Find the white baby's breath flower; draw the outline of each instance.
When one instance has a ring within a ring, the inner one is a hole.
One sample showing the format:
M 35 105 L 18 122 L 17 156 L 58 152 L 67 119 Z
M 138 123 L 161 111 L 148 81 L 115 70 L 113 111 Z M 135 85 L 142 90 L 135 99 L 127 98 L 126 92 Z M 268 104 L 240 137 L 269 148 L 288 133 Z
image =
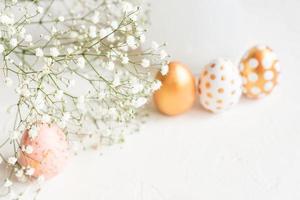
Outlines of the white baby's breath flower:
M 57 28 L 53 26 L 51 29 L 51 34 L 54 35 L 57 33 Z
M 31 93 L 29 89 L 27 88 L 29 87 L 23 86 L 20 91 L 20 95 L 26 98 L 30 97 L 31 95 Z
M 34 101 L 35 107 L 37 110 L 43 110 L 43 109 L 45 106 L 45 102 L 44 95 L 41 94 L 43 93 L 38 93 L 38 94 L 35 99 Z
M 100 19 L 99 18 L 100 13 L 98 11 L 94 12 L 94 15 L 92 17 L 92 21 L 95 25 L 96 24 L 98 23 Z
M 133 49 L 135 49 L 137 46 L 136 42 L 135 37 L 134 38 L 131 34 L 130 36 L 128 36 L 126 41 L 128 46 Z
M 168 73 L 169 69 L 168 65 L 164 65 L 162 66 L 160 71 L 162 75 L 166 75 Z
M 25 35 L 25 39 L 24 37 L 25 42 L 32 42 L 32 35 L 29 34 Z
M 32 139 L 33 140 L 34 139 L 38 136 L 39 132 L 39 131 L 38 127 L 34 125 L 35 126 L 32 126 L 28 132 L 28 134 L 31 140 Z
M 71 55 L 74 51 L 74 49 L 69 47 L 68 49 L 67 47 L 67 51 L 68 55 Z
M 18 178 L 22 178 L 24 174 L 24 171 L 21 169 L 17 169 L 15 173 L 15 176 Z
M 79 57 L 77 60 L 78 63 L 77 64 L 80 69 L 86 68 L 85 67 L 85 61 L 84 57 Z
M 122 62 L 121 60 L 122 64 L 124 64 L 124 65 L 129 63 L 129 59 L 128 56 L 123 56 L 122 58 Z
M 54 47 L 52 48 L 50 48 L 50 55 L 53 57 L 58 57 L 60 54 L 58 49 Z
M 35 51 L 35 55 L 38 57 L 43 57 L 44 55 L 44 53 L 42 49 L 41 48 L 37 48 Z
M 24 147 L 24 152 L 27 154 L 32 154 L 33 152 L 33 147 L 30 145 L 28 145 Z
M 89 36 L 92 38 L 96 38 L 97 36 L 97 30 L 96 26 L 90 26 L 89 29 Z
M 51 118 L 50 115 L 46 114 L 45 113 L 42 117 L 42 122 L 46 123 L 50 123 L 51 122 Z
M 166 58 L 168 55 L 166 51 L 165 50 L 161 50 L 160 53 L 160 57 L 162 60 Z
M 143 59 L 141 65 L 143 66 L 141 67 L 148 68 L 150 65 L 150 60 L 146 59 Z
M 18 43 L 17 39 L 16 38 L 12 38 L 10 41 L 10 45 L 13 47 L 16 47 Z
M 5 25 L 10 25 L 14 24 L 14 18 L 11 16 L 5 15 L 1 15 L 0 18 L 0 22 Z
M 70 120 L 69 119 L 71 118 L 71 116 L 69 112 L 65 112 L 62 117 L 62 121 L 66 122 Z
M 100 31 L 100 37 L 103 38 L 107 36 L 108 34 L 109 36 L 110 30 L 107 28 L 102 28 Z
M 15 157 L 9 157 L 7 161 L 9 165 L 10 164 L 11 165 L 15 165 L 17 161 L 17 158 Z
M 64 22 L 65 19 L 64 16 L 59 16 L 58 19 L 59 22 Z
M 157 42 L 153 41 L 151 45 L 152 49 L 155 51 L 157 51 L 159 48 L 159 44 Z
M 0 53 L 1 55 L 4 51 L 5 50 L 3 45 L 1 43 L 0 46 Z
M 117 29 L 119 25 L 119 23 L 118 22 L 114 20 L 114 21 L 111 22 L 111 26 L 113 29 Z
M 83 113 L 86 111 L 85 100 L 85 95 L 84 97 L 83 95 L 79 97 L 78 100 L 77 105 L 76 105 L 78 110 Z
M 44 12 L 44 8 L 39 6 L 37 8 L 37 13 L 42 14 Z
M 142 44 L 146 42 L 146 38 L 145 34 L 141 34 L 140 37 L 140 41 Z
M 115 66 L 114 62 L 110 61 L 109 61 L 106 66 L 106 67 L 109 71 L 113 71 Z
M 2 186 L 9 188 L 7 187 L 11 187 L 13 185 L 12 180 L 11 182 L 8 178 L 4 181 L 4 185 Z
M 63 94 L 64 96 L 64 91 L 62 90 L 57 90 L 55 94 L 55 99 L 58 101 L 62 100 Z
M 157 80 L 155 80 L 151 85 L 151 87 L 152 91 L 156 91 L 156 90 L 160 89 L 161 85 L 162 85 L 161 81 Z
M 143 84 L 137 83 L 133 84 L 133 85 L 131 90 L 132 94 L 136 94 L 142 91 L 144 87 Z
M 29 176 L 33 176 L 35 171 L 35 169 L 31 167 L 27 167 L 26 171 L 25 172 L 26 175 Z
M 139 108 L 146 104 L 147 102 L 147 98 L 143 97 L 139 97 L 139 98 L 133 101 L 133 103 L 132 103 L 135 108 Z
M 12 86 L 13 82 L 13 81 L 10 77 L 6 77 L 5 80 L 5 85 L 8 87 Z
M 134 22 L 136 22 L 138 19 L 137 13 L 134 13 L 130 15 L 129 18 Z
M 70 79 L 68 82 L 68 88 L 71 88 L 75 86 L 76 82 L 74 79 Z

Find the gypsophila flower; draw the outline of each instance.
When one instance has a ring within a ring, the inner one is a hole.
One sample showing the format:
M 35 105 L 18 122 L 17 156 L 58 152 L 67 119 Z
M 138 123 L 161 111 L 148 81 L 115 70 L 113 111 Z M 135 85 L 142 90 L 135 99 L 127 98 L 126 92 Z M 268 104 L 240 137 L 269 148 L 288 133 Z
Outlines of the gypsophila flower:
M 20 178 L 24 176 L 24 171 L 21 169 L 17 169 L 15 175 L 17 178 Z
M 41 48 L 37 48 L 35 51 L 35 55 L 38 57 L 43 57 L 44 55 L 44 53 L 42 49 Z
M 25 170 L 25 174 L 29 176 L 33 176 L 35 171 L 35 169 L 31 167 L 27 167 L 26 172 Z
M 107 69 L 110 71 L 114 70 L 115 65 L 114 62 L 111 61 L 107 63 Z
M 78 62 L 78 66 L 81 70 L 82 69 L 85 67 L 85 59 L 83 57 L 79 57 L 77 61 Z
M 50 48 L 50 55 L 53 57 L 58 57 L 60 54 L 58 49 L 54 47 L 52 48 Z
M 67 47 L 67 51 L 68 55 L 72 54 L 74 51 L 74 49 L 69 47 L 68 49 Z
M 28 176 L 34 176 L 34 168 L 17 163 L 17 156 L 22 153 L 34 158 L 35 145 L 29 145 L 22 140 L 24 134 L 28 134 L 29 140 L 34 143 L 40 132 L 39 128 L 40 123 L 59 126 L 65 133 L 68 143 L 78 142 L 81 150 L 90 147 L 90 140 L 96 147 L 119 143 L 124 141 L 124 135 L 139 129 L 139 109 L 145 105 L 151 97 L 154 91 L 160 88 L 162 82 L 155 80 L 155 74 L 161 70 L 165 75 L 169 69 L 163 64 L 168 63 L 167 54 L 158 43 L 152 43 L 152 48 L 142 43 L 146 42 L 147 18 L 145 9 L 139 9 L 138 3 L 130 0 L 113 1 L 101 1 L 85 0 L 81 2 L 71 0 L 31 1 L 23 1 L 9 0 L 6 6 L 0 6 L 0 39 L 0 55 L 2 55 L 2 77 L 5 84 L 13 88 L 16 93 L 10 107 L 6 109 L 11 116 L 15 116 L 14 120 L 7 120 L 6 126 L 11 128 L 5 140 L 0 142 L 4 146 L 8 145 L 13 148 L 4 148 L 14 150 L 14 157 L 6 159 L 0 151 L 0 157 L 7 166 L 3 168 L 12 172 L 8 175 L 15 175 L 19 181 L 31 180 Z M 3 177 L 2 182 L 9 176 Z M 15 199 L 21 197 L 17 194 Z M 41 175 L 38 179 L 44 179 Z M 53 163 L 57 162 L 53 158 Z
M 160 89 L 161 85 L 162 85 L 161 81 L 157 80 L 155 81 L 151 84 L 151 87 L 154 92 L 155 91 L 159 89 Z
M 12 38 L 10 41 L 10 45 L 13 47 L 17 46 L 18 42 L 16 38 Z
M 133 94 L 136 94 L 140 92 L 144 89 L 144 86 L 142 84 L 136 83 L 134 84 L 133 85 L 132 90 L 131 90 Z
M 24 149 L 22 149 L 24 153 L 25 152 L 27 154 L 31 154 L 33 151 L 33 147 L 29 145 L 25 146 Z
M 60 90 L 57 90 L 55 95 L 55 99 L 59 101 L 61 100 L 64 94 L 64 91 Z
M 39 131 L 37 126 L 32 126 L 28 132 L 29 137 L 32 139 L 34 139 L 38 136 L 39 132 Z
M 168 55 L 165 50 L 161 50 L 160 53 L 160 57 L 161 59 L 165 59 Z
M 7 178 L 4 183 L 4 187 L 11 187 L 13 185 L 12 181 L 11 181 Z
M 143 59 L 141 64 L 144 68 L 148 68 L 150 65 L 150 60 L 146 59 Z
M 1 55 L 4 51 L 5 50 L 3 45 L 1 43 L 0 46 L 0 53 Z
M 93 38 L 97 37 L 97 30 L 96 26 L 90 26 L 89 29 L 89 35 L 92 39 Z
M 168 73 L 169 69 L 168 65 L 163 65 L 161 68 L 161 73 L 162 75 L 166 75 Z
M 58 19 L 59 20 L 57 21 L 64 22 L 65 19 L 64 16 L 59 16 Z
M 9 157 L 7 162 L 9 163 L 7 164 L 14 165 L 15 165 L 17 161 L 17 158 L 15 157 Z
M 26 37 L 23 39 L 27 42 L 32 42 L 32 35 L 28 34 L 24 36 Z
M 46 123 L 50 123 L 51 122 L 51 118 L 50 115 L 46 114 L 45 113 L 42 117 L 42 122 Z
M 129 59 L 128 56 L 123 56 L 122 58 L 122 62 L 121 60 L 122 64 L 128 64 L 129 63 Z
M 139 97 L 139 98 L 133 101 L 133 106 L 137 108 L 139 108 L 146 104 L 147 103 L 147 99 L 143 97 Z
M 136 49 L 137 45 L 136 46 L 136 41 L 134 37 L 130 35 L 131 36 L 128 36 L 126 41 L 128 46 L 133 49 Z
M 26 98 L 30 97 L 31 93 L 27 86 L 23 86 L 20 90 L 20 95 Z
M 151 45 L 152 49 L 155 51 L 157 51 L 159 48 L 159 44 L 157 42 L 153 41 Z
M 70 113 L 66 112 L 65 112 L 62 117 L 62 121 L 67 122 L 71 117 Z
M 97 11 L 95 11 L 93 16 L 92 17 L 92 21 L 95 25 L 96 24 L 100 21 L 99 17 L 100 13 Z
M 5 25 L 10 25 L 14 24 L 14 18 L 12 16 L 8 16 L 3 14 L 3 15 L 0 16 L 0 22 Z
M 37 13 L 42 14 L 40 13 L 44 13 L 44 8 L 39 6 L 37 8 Z
M 143 33 L 141 36 L 140 34 L 140 41 L 142 44 L 146 42 L 146 37 Z

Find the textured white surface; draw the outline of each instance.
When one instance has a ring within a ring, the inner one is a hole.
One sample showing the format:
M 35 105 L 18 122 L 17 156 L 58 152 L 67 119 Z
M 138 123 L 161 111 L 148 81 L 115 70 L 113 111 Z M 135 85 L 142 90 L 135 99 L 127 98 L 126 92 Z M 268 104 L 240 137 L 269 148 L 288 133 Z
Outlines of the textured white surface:
M 215 0 L 153 0 L 152 27 L 149 37 L 168 42 L 168 49 L 172 56 L 190 65 L 195 73 L 199 73 L 201 67 L 211 59 L 222 56 L 238 61 L 243 53 L 251 46 L 257 43 L 265 43 L 274 48 L 280 59 L 283 71 L 282 82 L 272 95 L 259 101 L 252 101 L 244 99 L 230 111 L 217 115 L 206 112 L 198 104 L 189 112 L 181 116 L 171 118 L 162 116 L 154 112 L 140 134 L 130 136 L 121 149 L 117 146 L 107 150 L 102 156 L 95 156 L 95 152 L 82 154 L 74 159 L 65 172 L 48 183 L 39 196 L 41 200 L 61 199 L 66 200 L 177 200 L 221 200 L 263 200 L 267 199 L 278 200 L 295 200 L 300 198 L 300 92 L 299 88 L 300 60 L 300 24 L 299 17 L 300 0 L 229 0 L 225 1 Z

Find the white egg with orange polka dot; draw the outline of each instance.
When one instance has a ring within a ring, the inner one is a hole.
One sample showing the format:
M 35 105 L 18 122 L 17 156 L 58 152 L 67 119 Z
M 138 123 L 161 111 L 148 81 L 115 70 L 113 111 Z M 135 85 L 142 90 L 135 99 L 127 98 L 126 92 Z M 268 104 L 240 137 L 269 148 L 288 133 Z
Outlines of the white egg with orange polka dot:
M 230 108 L 238 102 L 240 98 L 242 91 L 242 81 L 240 76 L 239 71 L 233 64 L 231 61 L 224 59 L 216 59 L 205 66 L 200 76 L 198 85 L 198 89 L 200 96 L 200 102 L 206 109 L 215 113 L 223 111 Z M 255 77 L 252 78 L 255 79 Z

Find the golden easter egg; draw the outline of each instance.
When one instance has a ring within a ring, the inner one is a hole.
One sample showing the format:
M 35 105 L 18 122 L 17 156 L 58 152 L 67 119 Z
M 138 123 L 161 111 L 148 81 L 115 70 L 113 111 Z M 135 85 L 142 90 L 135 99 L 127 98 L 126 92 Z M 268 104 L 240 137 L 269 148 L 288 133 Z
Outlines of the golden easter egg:
M 196 92 L 195 79 L 191 72 L 186 65 L 179 62 L 169 62 L 169 70 L 167 74 L 163 75 L 159 72 L 157 75 L 157 79 L 161 81 L 162 85 L 161 88 L 154 93 L 154 101 L 157 108 L 160 112 L 166 115 L 170 115 L 171 116 L 180 114 L 185 112 L 190 109 L 193 105 L 195 100 Z
M 246 96 L 252 98 L 258 98 L 263 97 L 270 94 L 278 83 L 279 76 L 280 70 L 279 62 L 276 56 L 273 51 L 269 47 L 265 46 L 255 46 L 248 51 L 242 59 L 240 63 L 240 73 L 242 77 L 243 81 L 243 91 Z

